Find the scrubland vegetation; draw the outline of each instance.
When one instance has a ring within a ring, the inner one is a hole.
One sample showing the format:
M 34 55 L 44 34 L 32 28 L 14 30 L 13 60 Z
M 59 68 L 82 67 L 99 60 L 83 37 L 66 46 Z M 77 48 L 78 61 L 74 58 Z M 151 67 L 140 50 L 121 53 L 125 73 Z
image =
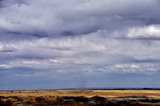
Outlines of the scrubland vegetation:
M 160 91 L 158 90 L 54 90 L 56 91 L 53 90 L 49 91 L 20 91 L 0 92 L 0 106 L 160 106 Z

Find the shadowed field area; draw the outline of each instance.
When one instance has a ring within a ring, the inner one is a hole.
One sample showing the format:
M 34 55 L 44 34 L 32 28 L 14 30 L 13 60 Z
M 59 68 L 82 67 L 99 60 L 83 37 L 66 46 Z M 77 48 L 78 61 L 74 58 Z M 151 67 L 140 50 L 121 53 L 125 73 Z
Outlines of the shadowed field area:
M 123 106 L 127 105 L 132 106 L 130 105 L 145 106 L 149 106 L 147 105 L 156 106 L 160 106 L 160 90 L 49 90 L 47 91 L 11 91 L 5 92 L 7 91 L 0 92 L 0 106 L 29 106 L 27 105 L 34 106 L 110 106 L 119 105 Z

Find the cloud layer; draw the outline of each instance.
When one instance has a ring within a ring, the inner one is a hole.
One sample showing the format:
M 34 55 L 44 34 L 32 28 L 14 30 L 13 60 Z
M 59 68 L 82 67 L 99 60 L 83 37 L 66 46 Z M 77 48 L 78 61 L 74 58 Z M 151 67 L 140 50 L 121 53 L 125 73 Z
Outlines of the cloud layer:
M 109 1 L 103 0 L 98 1 L 96 0 L 89 0 L 85 1 L 83 0 L 79 0 L 73 1 L 75 0 L 65 1 L 66 0 L 55 1 L 45 0 L 47 1 L 37 0 L 20 1 L 18 0 L 4 0 L 6 1 L 1 1 L 3 5 L 0 11 L 2 15 L 0 17 L 0 29 L 5 32 L 15 33 L 20 34 L 26 34 L 29 36 L 36 36 L 40 37 L 49 36 L 53 37 L 58 36 L 67 36 L 92 33 L 101 30 L 103 30 L 107 32 L 111 32 L 117 30 L 125 29 L 129 27 L 133 27 L 139 25 L 155 24 L 159 24 L 160 20 L 159 19 L 159 1 L 157 0 L 149 1 L 151 0 L 133 1 L 121 0 L 118 2 L 115 0 L 107 0 Z M 104 35 L 107 36 L 107 34 Z
M 151 85 L 158 88 L 160 84 L 159 82 L 152 83 L 154 81 L 154 75 L 158 80 L 158 76 L 153 73 L 159 73 L 160 63 L 160 17 L 159 13 L 160 7 L 160 2 L 157 0 L 138 0 L 134 1 L 122 0 L 117 1 L 115 0 L 69 0 L 70 1 L 62 0 L 57 1 L 45 0 L 1 0 L 0 3 L 0 72 L 1 80 L 0 84 L 3 85 L 0 89 L 12 89 L 25 88 L 25 85 L 15 88 L 16 80 L 22 79 L 25 83 L 30 78 L 37 78 L 33 82 L 34 88 L 41 88 L 40 82 L 46 83 L 46 88 L 65 88 L 64 80 L 71 81 L 67 87 L 97 87 L 104 87 L 108 86 L 113 87 L 124 86 L 125 82 L 116 86 L 116 81 L 123 81 L 133 75 L 133 79 L 130 79 L 127 83 L 129 87 L 144 87 Z M 140 79 L 142 83 L 136 84 L 133 83 L 139 75 L 144 76 Z M 51 81 L 55 81 L 55 87 L 49 86 Z M 40 81 L 41 77 L 47 77 L 48 79 Z M 94 77 L 98 77 L 94 82 L 90 81 Z M 143 78 L 151 78 L 147 81 L 143 81 Z M 8 79 L 12 83 L 4 83 Z M 15 81 L 11 79 L 15 76 Z M 106 80 L 105 79 L 103 75 L 107 76 Z M 152 76 L 151 76 L 147 73 L 152 73 Z M 67 79 L 63 77 L 67 75 Z M 113 78 L 117 75 L 117 79 Z M 126 75 L 126 79 L 122 78 Z M 83 78 L 87 80 L 79 80 Z M 68 74 L 74 75 L 72 77 Z M 109 78 L 111 82 L 107 81 Z

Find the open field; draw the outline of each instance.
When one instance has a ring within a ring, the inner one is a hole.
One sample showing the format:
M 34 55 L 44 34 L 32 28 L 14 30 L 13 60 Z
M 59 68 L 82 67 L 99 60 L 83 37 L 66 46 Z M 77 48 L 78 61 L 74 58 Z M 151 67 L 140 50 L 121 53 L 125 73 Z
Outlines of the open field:
M 104 106 L 120 104 L 124 105 L 124 104 L 141 106 L 144 105 L 144 106 L 149 105 L 156 106 L 160 106 L 160 90 L 50 90 L 46 91 L 14 91 L 4 92 L 6 91 L 0 92 L 0 105 L 3 106 L 19 106 L 17 105 L 25 106 L 29 105 L 38 106 L 45 106 L 49 105 L 56 106 L 72 106 L 70 105 L 77 106 L 97 106 L 101 104 L 105 105 Z M 7 102 L 10 105 L 6 105 Z
M 51 91 L 47 90 L 49 91 L 22 91 L 6 92 L 0 92 L 0 96 L 19 96 L 23 97 L 30 96 L 36 97 L 37 96 L 83 96 L 87 97 L 100 96 L 108 98 L 120 97 L 135 96 L 143 96 L 156 98 L 160 98 L 160 90 L 49 90 Z

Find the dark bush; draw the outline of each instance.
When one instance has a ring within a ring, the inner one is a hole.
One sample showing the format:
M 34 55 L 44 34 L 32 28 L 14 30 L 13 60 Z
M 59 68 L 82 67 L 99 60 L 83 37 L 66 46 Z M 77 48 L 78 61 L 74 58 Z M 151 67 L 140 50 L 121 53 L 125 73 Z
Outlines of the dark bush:
M 0 106 L 14 106 L 13 102 L 11 100 L 3 101 L 1 99 L 0 103 L 1 101 Z
M 0 96 L 0 99 L 6 99 L 8 98 L 4 96 Z
M 39 103 L 46 102 L 46 99 L 43 97 L 37 97 L 36 96 L 35 101 Z
M 0 101 L 0 106 L 3 104 L 3 100 L 1 98 Z
M 105 97 L 95 96 L 89 99 L 96 102 L 106 102 L 107 99 Z

